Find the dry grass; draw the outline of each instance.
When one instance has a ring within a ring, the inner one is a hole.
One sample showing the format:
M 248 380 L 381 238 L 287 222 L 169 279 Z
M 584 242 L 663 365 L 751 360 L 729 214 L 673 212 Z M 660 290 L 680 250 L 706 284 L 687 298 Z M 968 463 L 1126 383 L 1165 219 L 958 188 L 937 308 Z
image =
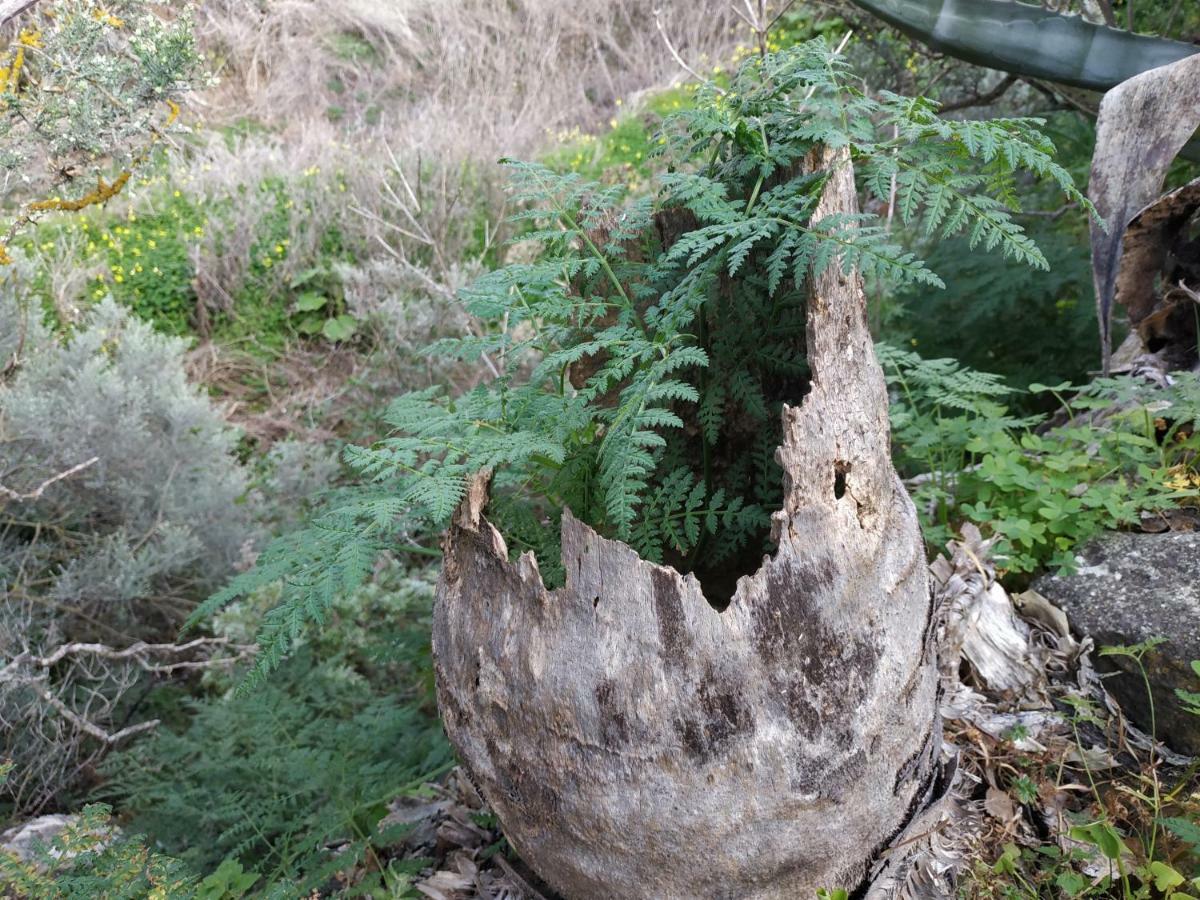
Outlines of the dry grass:
M 288 217 L 289 254 L 276 263 L 271 279 L 282 287 L 288 285 L 299 273 L 318 264 L 322 239 L 328 227 L 353 224 L 347 197 L 339 190 L 349 171 L 363 172 L 359 159 L 372 154 L 352 153 L 329 125 L 320 122 L 289 139 L 268 132 L 232 139 L 214 136 L 179 162 L 179 170 L 169 181 L 185 183 L 191 193 L 203 197 L 208 207 L 228 210 L 220 216 L 220 227 L 210 229 L 193 244 L 192 253 L 200 301 L 211 311 L 231 311 L 236 297 L 245 285 L 251 262 L 251 249 L 263 235 L 262 221 L 274 208 L 274 199 L 260 191 L 267 176 L 283 184 L 292 204 Z
M 481 232 L 502 241 L 506 193 L 497 161 L 503 155 L 534 157 L 561 130 L 601 128 L 638 93 L 669 83 L 683 75 L 656 31 L 652 3 L 640 0 L 403 0 L 205 0 L 196 16 L 202 44 L 219 77 L 218 85 L 195 99 L 194 111 L 211 133 L 176 160 L 170 180 L 234 211 L 191 245 L 200 319 L 230 312 L 246 281 L 265 210 L 253 197 L 264 176 L 285 180 L 296 201 L 287 256 L 272 272 L 272 302 L 288 302 L 288 287 L 299 272 L 331 266 L 322 256 L 321 239 L 334 228 L 352 257 L 333 265 L 347 309 L 360 321 L 359 348 L 370 347 L 373 355 L 346 371 L 345 362 L 319 367 L 309 349 L 297 348 L 301 371 L 316 364 L 317 399 L 282 358 L 278 375 L 262 378 L 236 350 L 199 351 L 193 373 L 224 396 L 240 400 L 232 417 L 266 444 L 292 431 L 316 440 L 335 426 L 310 420 L 345 376 L 384 395 L 429 381 L 471 382 L 470 372 L 433 370 L 414 352 L 429 340 L 470 326 L 454 295 L 482 266 Z M 698 65 L 724 58 L 737 39 L 729 0 L 662 0 L 662 20 L 680 54 Z M 361 387 L 342 399 L 373 407 L 380 403 Z M 218 128 L 242 123 L 236 139 Z M 239 380 L 255 386 L 248 393 L 233 387 Z
M 493 161 L 501 155 L 531 154 L 544 142 L 546 132 L 607 121 L 619 99 L 673 79 L 679 71 L 662 44 L 654 26 L 653 8 L 660 5 L 665 25 L 683 56 L 694 62 L 719 56 L 733 44 L 736 21 L 727 0 L 578 0 L 569 4 L 558 0 L 343 0 L 335 5 L 313 0 L 210 0 L 200 12 L 200 30 L 217 64 L 224 87 L 211 99 L 217 111 L 301 129 L 339 109 L 346 128 L 363 127 L 383 134 L 398 151 L 451 161 Z
M 241 350 L 205 343 L 190 352 L 186 361 L 189 379 L 206 385 L 220 400 L 226 414 L 255 446 L 264 449 L 283 439 L 322 443 L 335 438 L 346 409 L 339 402 L 357 378 L 364 377 L 366 366 L 351 347 L 309 349 L 293 346 L 286 355 L 270 361 Z

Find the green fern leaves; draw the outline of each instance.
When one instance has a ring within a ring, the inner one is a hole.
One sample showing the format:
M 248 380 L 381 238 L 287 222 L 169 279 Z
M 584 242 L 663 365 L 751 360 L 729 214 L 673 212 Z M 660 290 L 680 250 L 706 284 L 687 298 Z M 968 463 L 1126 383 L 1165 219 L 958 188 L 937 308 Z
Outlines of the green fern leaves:
M 928 235 L 967 234 L 971 244 L 1043 268 L 1046 260 L 1013 219 L 1017 178 L 1049 178 L 1073 201 L 1087 206 L 1032 119 L 956 123 L 938 118 L 931 102 L 888 94 L 868 95 L 853 84 L 844 59 L 816 41 L 745 63 L 726 89 L 702 85 L 696 105 L 667 121 L 661 143 L 664 171 L 654 197 L 626 198 L 620 189 L 530 163 L 510 161 L 521 238 L 540 247 L 536 260 L 489 272 L 461 294 L 477 333 L 437 343 L 429 352 L 482 363 L 489 377 L 459 397 L 432 389 L 402 396 L 387 411 L 390 436 L 368 447 L 348 447 L 346 460 L 364 482 L 303 533 L 277 541 L 257 566 L 208 603 L 199 616 L 261 584 L 282 579 L 286 598 L 264 628 L 259 671 L 273 667 L 309 622 L 320 622 L 332 598 L 365 578 L 379 549 L 444 527 L 476 472 L 493 471 L 491 516 L 517 551 L 533 550 L 549 583 L 562 578 L 557 549 L 558 523 L 564 509 L 651 559 L 689 568 L 763 550 L 771 508 L 778 502 L 779 472 L 773 458 L 782 400 L 798 400 L 806 389 L 805 312 L 812 278 L 832 266 L 890 283 L 940 287 L 943 282 L 873 214 L 814 215 L 830 172 L 811 169 L 821 147 L 839 150 L 857 166 L 863 190 L 903 224 L 919 224 Z M 963 398 L 986 394 L 990 386 L 971 384 L 958 392 Z M 945 372 L 946 386 L 964 374 Z

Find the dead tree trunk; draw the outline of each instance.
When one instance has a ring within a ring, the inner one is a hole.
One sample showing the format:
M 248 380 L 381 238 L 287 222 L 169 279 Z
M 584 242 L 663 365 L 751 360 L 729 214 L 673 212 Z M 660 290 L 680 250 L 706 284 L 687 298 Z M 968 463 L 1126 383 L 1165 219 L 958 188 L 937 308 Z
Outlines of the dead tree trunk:
M 1120 372 L 1150 367 L 1168 371 L 1198 366 L 1196 312 L 1200 299 L 1200 241 L 1193 236 L 1200 207 L 1200 178 L 1163 196 L 1163 187 L 1169 168 L 1200 126 L 1200 55 L 1147 71 L 1109 90 L 1101 103 L 1088 193 L 1106 227 L 1091 222 L 1092 263 L 1105 372 L 1113 361 Z M 1113 303 L 1124 305 L 1132 331 L 1114 361 L 1110 360 Z
M 483 517 L 488 483 L 478 479 L 445 538 L 433 633 L 439 703 L 450 738 L 513 845 L 534 870 L 566 898 L 804 898 L 822 887 L 862 889 L 882 851 L 931 801 L 940 768 L 941 739 L 930 589 L 916 513 L 890 462 L 886 386 L 872 349 L 860 280 L 833 267 L 815 281 L 807 328 L 813 387 L 799 407 L 784 407 L 785 437 L 777 455 L 785 472 L 782 509 L 773 517 L 779 551 L 741 581 L 729 607 L 720 613 L 707 603 L 695 578 L 642 560 L 624 543 L 605 539 L 568 514 L 561 529 L 567 586 L 547 592 L 532 554 L 510 564 L 503 536 Z M 840 157 L 815 217 L 855 210 L 851 163 Z

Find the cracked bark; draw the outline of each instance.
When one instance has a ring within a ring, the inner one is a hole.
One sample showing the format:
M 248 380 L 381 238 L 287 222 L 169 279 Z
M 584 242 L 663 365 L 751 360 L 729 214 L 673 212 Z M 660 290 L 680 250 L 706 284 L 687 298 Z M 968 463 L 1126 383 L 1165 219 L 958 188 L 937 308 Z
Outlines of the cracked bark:
M 886 386 L 873 352 L 860 280 L 833 268 L 814 281 L 808 324 L 808 349 L 814 375 L 811 391 L 798 407 L 784 407 L 782 508 L 773 519 L 779 549 L 752 575 L 742 577 L 729 608 L 720 613 L 707 603 L 695 578 L 642 560 L 624 543 L 603 538 L 568 514 L 561 525 L 566 586 L 548 592 L 530 553 L 510 564 L 503 536 L 484 517 L 488 481 L 477 478 L 445 537 L 433 632 L 438 698 L 448 735 L 514 847 L 537 873 L 566 898 L 795 898 L 837 886 L 866 893 L 884 849 L 933 805 L 942 747 L 930 589 L 917 516 L 890 460 Z M 847 158 L 829 158 L 835 169 L 815 217 L 854 210 L 853 174 Z M 915 845 L 901 839 L 886 860 L 890 867 Z

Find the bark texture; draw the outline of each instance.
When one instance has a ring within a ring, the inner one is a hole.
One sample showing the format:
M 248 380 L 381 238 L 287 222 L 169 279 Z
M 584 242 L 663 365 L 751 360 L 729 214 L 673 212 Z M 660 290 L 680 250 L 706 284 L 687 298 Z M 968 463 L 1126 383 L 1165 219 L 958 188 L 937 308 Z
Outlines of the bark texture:
M 531 554 L 509 563 L 504 539 L 486 519 L 487 480 L 477 479 L 445 538 L 433 633 L 439 701 L 448 735 L 518 853 L 566 898 L 810 898 L 819 887 L 861 888 L 880 852 L 930 805 L 940 769 L 941 739 L 930 589 L 916 513 L 890 462 L 886 386 L 872 349 L 860 281 L 833 268 L 816 280 L 807 329 L 814 384 L 799 407 L 784 407 L 784 441 L 777 454 L 785 472 L 782 509 L 774 515 L 779 550 L 754 574 L 741 579 L 731 604 L 721 613 L 707 603 L 695 578 L 646 562 L 625 544 L 603 538 L 568 514 L 562 523 L 566 587 L 547 592 Z M 854 207 L 853 175 L 848 160 L 840 157 L 815 218 Z M 903 858 L 907 843 L 888 859 Z
M 1125 304 L 1136 327 L 1156 308 L 1155 279 L 1181 226 L 1193 210 L 1186 208 L 1193 198 L 1189 187 L 1155 211 L 1169 166 L 1200 125 L 1200 55 L 1193 55 L 1174 63 L 1142 73 L 1109 90 L 1101 103 L 1088 194 L 1108 230 L 1091 223 L 1092 262 L 1098 315 L 1101 327 L 1105 372 L 1109 369 L 1111 321 L 1113 301 Z M 1126 231 L 1137 219 L 1141 220 L 1130 236 Z M 1127 244 L 1132 252 L 1127 265 L 1124 255 Z

